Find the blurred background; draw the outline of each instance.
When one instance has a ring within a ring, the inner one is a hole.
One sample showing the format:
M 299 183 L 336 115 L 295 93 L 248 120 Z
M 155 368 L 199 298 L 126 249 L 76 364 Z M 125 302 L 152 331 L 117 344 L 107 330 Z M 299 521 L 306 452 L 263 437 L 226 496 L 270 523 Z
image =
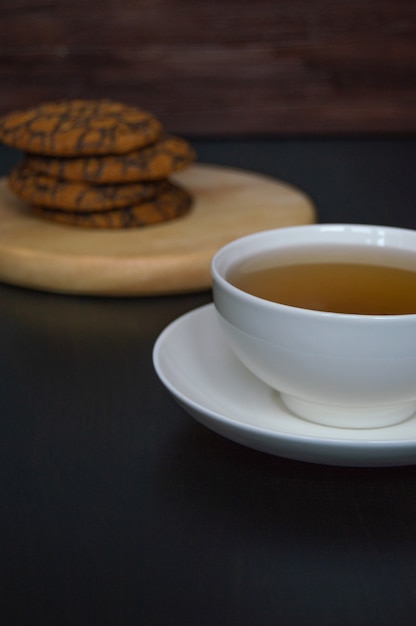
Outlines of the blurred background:
M 88 0 L 0 0 L 0 113 L 52 99 L 69 98 L 113 98 L 151 110 L 171 131 L 192 137 L 233 137 L 393 135 L 414 134 L 416 130 L 416 2 L 408 0 Z

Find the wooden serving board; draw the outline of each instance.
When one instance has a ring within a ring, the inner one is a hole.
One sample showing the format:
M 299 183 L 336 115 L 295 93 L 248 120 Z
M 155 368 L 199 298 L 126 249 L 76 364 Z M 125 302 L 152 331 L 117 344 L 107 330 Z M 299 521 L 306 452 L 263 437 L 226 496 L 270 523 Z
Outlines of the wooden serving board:
M 176 293 L 207 289 L 210 285 L 210 262 L 213 255 L 222 245 L 238 237 L 264 229 L 311 223 L 316 219 L 313 203 L 304 193 L 289 185 L 268 177 L 251 172 L 226 167 L 197 164 L 171 178 L 187 188 L 195 198 L 192 210 L 188 216 L 164 224 L 128 230 L 96 230 L 55 224 L 31 215 L 28 206 L 8 190 L 6 179 L 0 180 L 0 280 L 11 284 L 53 292 L 110 296 L 133 296 Z

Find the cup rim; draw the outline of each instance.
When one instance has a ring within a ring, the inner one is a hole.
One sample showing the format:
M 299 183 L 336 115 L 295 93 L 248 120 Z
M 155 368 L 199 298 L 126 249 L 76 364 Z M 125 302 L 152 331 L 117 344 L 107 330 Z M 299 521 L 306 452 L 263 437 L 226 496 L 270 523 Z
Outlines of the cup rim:
M 350 232 L 375 233 L 380 230 L 393 235 L 411 237 L 415 242 L 415 258 L 416 256 L 416 231 L 411 229 L 365 224 L 309 224 L 307 225 L 284 227 L 259 231 L 234 239 L 218 249 L 211 259 L 211 276 L 213 287 L 216 283 L 230 295 L 235 296 L 248 303 L 259 304 L 271 311 L 279 311 L 306 317 L 335 320 L 346 320 L 369 324 L 374 323 L 392 324 L 392 323 L 416 321 L 416 313 L 398 314 L 362 314 L 331 312 L 293 306 L 264 299 L 249 293 L 231 284 L 225 277 L 218 266 L 223 257 L 246 242 L 272 237 L 276 234 L 282 235 L 286 233 L 305 232 L 341 232 L 346 230 Z

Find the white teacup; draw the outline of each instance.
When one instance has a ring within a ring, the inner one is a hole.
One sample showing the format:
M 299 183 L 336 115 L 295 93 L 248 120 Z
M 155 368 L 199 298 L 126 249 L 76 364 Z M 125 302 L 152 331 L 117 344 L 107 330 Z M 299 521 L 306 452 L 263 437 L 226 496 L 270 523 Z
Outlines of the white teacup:
M 396 253 L 410 269 L 416 271 L 416 231 L 378 226 L 336 225 L 313 225 L 285 228 L 255 233 L 227 244 L 216 253 L 212 261 L 213 297 L 220 325 L 233 352 L 254 375 L 279 392 L 284 403 L 291 411 L 299 416 L 318 423 L 343 428 L 369 428 L 390 426 L 408 418 L 416 411 L 416 314 L 376 314 L 333 313 L 273 302 L 246 292 L 230 283 L 230 275 L 249 260 L 273 253 L 329 246 L 345 252 L 345 259 L 362 254 L 372 257 L 374 263 L 383 265 L 387 257 Z

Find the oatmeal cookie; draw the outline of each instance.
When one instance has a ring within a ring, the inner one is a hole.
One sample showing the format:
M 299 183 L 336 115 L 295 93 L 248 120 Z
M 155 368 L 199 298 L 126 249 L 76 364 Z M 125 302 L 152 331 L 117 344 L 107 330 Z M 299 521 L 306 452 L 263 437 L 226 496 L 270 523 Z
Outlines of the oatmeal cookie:
M 67 180 L 91 182 L 96 184 L 120 182 L 130 182 L 156 180 L 162 179 L 185 168 L 195 160 L 195 155 L 194 151 L 188 142 L 180 137 L 166 136 L 153 144 L 127 154 L 64 158 L 48 157 L 40 155 L 27 155 L 25 159 L 26 166 L 36 172 Z
M 24 165 L 24 163 L 20 163 L 11 170 L 8 180 L 9 187 L 15 194 L 30 204 L 34 204 L 55 209 L 75 211 L 99 211 L 117 208 L 139 203 L 154 197 L 163 181 L 122 184 L 94 185 L 88 183 L 67 181 L 35 173 Z
M 46 207 L 32 206 L 32 212 L 39 217 L 53 221 L 57 223 L 72 226 L 99 229 L 118 229 L 150 226 L 156 224 L 161 224 L 186 215 L 190 210 L 192 202 L 190 194 L 184 189 L 167 181 L 165 181 L 158 193 L 152 200 L 146 200 L 142 203 L 118 209 L 103 211 L 79 211 L 75 212 L 54 210 Z
M 137 108 L 109 100 L 70 100 L 66 101 L 45 103 L 25 110 L 12 112 L 0 118 L 0 141 L 9 146 L 28 152 L 45 155 L 65 157 L 84 155 L 113 154 L 123 154 L 153 143 L 162 134 L 162 125 L 152 114 Z

